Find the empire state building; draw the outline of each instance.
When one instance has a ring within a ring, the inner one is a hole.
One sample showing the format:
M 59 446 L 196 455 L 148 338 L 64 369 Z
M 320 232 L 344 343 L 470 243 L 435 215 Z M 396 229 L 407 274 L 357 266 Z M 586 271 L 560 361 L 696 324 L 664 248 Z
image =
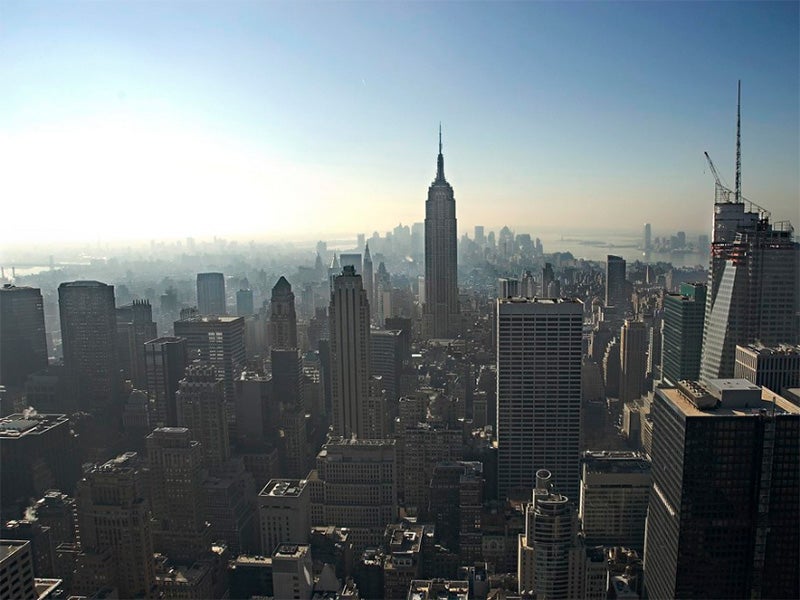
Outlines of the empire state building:
M 423 325 L 425 335 L 429 338 L 455 338 L 460 332 L 460 321 L 457 278 L 457 223 L 455 213 L 455 202 L 453 188 L 445 179 L 440 126 L 439 137 L 439 149 L 436 178 L 429 188 L 426 204 L 425 231 L 425 301 L 423 309 Z

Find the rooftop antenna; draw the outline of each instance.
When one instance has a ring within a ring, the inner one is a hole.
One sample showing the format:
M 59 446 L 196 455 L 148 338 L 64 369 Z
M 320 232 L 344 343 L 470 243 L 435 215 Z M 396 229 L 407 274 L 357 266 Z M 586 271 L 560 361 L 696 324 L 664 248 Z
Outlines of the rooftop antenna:
M 737 122 L 736 145 L 735 187 L 735 203 L 742 203 L 741 184 L 741 103 L 741 79 L 738 82 L 737 107 Z
M 439 124 L 439 154 L 442 154 L 442 132 L 441 121 Z

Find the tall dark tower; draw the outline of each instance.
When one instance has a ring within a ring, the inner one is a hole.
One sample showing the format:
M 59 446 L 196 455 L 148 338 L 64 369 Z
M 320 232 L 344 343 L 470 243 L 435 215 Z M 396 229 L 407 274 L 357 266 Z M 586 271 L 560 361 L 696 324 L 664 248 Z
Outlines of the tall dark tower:
M 114 286 L 95 281 L 75 281 L 62 283 L 58 289 L 64 363 L 71 387 L 72 397 L 77 403 L 79 409 L 91 412 L 108 408 L 118 400 L 121 391 L 117 349 L 117 337 Z
M 295 303 L 295 298 L 290 284 L 282 275 L 272 289 L 270 321 L 270 344 L 273 349 L 283 349 L 298 348 Z
M 40 289 L 36 288 L 6 285 L 0 288 L 0 385 L 22 388 L 28 375 L 47 366 L 48 360 L 42 297 Z
M 425 233 L 425 301 L 423 313 L 423 326 L 425 335 L 431 338 L 449 338 L 458 336 L 460 326 L 457 275 L 457 223 L 455 213 L 455 202 L 453 188 L 445 179 L 440 125 L 439 138 L 439 149 L 436 178 L 429 188 L 426 204 Z

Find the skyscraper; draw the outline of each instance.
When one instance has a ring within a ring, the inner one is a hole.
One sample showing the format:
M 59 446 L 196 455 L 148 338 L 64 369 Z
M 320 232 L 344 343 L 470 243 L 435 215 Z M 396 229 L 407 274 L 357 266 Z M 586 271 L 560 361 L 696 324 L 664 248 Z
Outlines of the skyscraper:
M 236 294 L 236 304 L 237 316 L 241 316 L 246 317 L 255 314 L 254 308 L 253 293 L 252 289 L 239 289 Z
M 363 262 L 363 283 L 367 296 L 368 301 L 371 307 L 374 307 L 375 303 L 374 290 L 374 273 L 373 266 L 368 243 L 365 247 Z M 373 318 L 375 316 L 373 310 Z
M 732 239 L 726 229 L 716 237 L 712 247 L 712 260 L 709 278 L 710 292 L 707 297 L 701 364 L 701 377 L 704 381 L 733 376 L 735 361 L 735 349 L 737 344 L 745 345 L 757 341 L 765 345 L 794 344 L 798 338 L 796 314 L 799 294 L 800 248 L 794 240 L 792 227 L 785 223 L 774 226 L 769 223 L 768 213 L 762 210 L 757 224 L 739 224 Z M 743 213 L 745 204 L 729 204 L 722 207 L 741 207 L 742 214 L 750 216 L 754 213 Z
M 699 379 L 706 294 L 706 285 L 701 283 L 682 283 L 678 294 L 665 294 L 664 299 L 664 315 L 662 335 L 662 379 L 673 385 L 682 379 L 693 380 Z
M 360 276 L 352 266 L 345 266 L 340 275 L 335 278 L 329 310 L 330 324 L 331 359 L 333 402 L 333 422 L 335 434 L 347 438 L 353 436 L 368 437 L 368 420 L 365 412 L 370 390 L 370 309 Z
M 146 437 L 146 441 L 151 497 L 154 550 L 167 555 L 170 559 L 191 564 L 203 553 L 209 550 L 211 545 L 210 528 L 204 516 L 205 503 L 203 485 L 203 450 L 199 441 L 193 440 L 191 432 L 186 427 L 159 427 Z
M 628 302 L 626 291 L 626 261 L 621 257 L 613 255 L 608 255 L 606 269 L 606 286 L 605 305 L 615 307 L 620 313 L 624 312 Z
M 648 251 L 652 248 L 652 229 L 650 223 L 645 223 L 644 227 L 643 238 L 643 250 Z
M 200 442 L 204 466 L 208 468 L 220 467 L 230 456 L 230 445 L 228 423 L 224 398 L 224 383 L 213 365 L 198 363 L 187 367 L 185 377 L 181 381 L 176 397 L 178 405 L 178 421 L 180 426 L 189 429 L 191 438 Z
M 638 321 L 626 320 L 621 330 L 620 343 L 620 384 L 619 397 L 622 402 L 631 402 L 641 397 L 645 390 L 645 381 L 647 366 L 648 334 L 647 327 L 644 322 Z
M 224 380 L 226 402 L 233 406 L 235 395 L 235 382 L 244 367 L 246 360 L 244 333 L 245 326 L 243 317 L 211 316 L 191 316 L 174 323 L 174 331 L 176 336 L 185 338 L 189 361 L 200 359 L 215 366 L 219 374 Z
M 80 542 L 83 553 L 100 558 L 105 553 L 110 554 L 110 561 L 99 560 L 110 567 L 111 582 L 117 586 L 120 598 L 154 597 L 155 569 L 149 510 L 146 492 L 146 473 L 136 452 L 127 452 L 101 465 L 96 465 L 85 471 L 83 479 L 78 483 L 77 496 Z M 84 577 L 91 577 L 90 573 L 78 573 Z
M 529 492 L 535 485 L 538 469 L 547 469 L 554 473 L 559 489 L 564 490 L 569 498 L 578 499 L 580 475 L 581 373 L 583 306 L 579 300 L 563 299 L 528 299 L 516 298 L 497 300 L 497 385 L 498 493 L 503 497 L 513 490 Z
M 144 351 L 146 378 L 147 382 L 146 389 L 148 396 L 154 407 L 154 421 L 160 428 L 165 426 L 172 427 L 177 426 L 177 416 L 176 393 L 188 362 L 186 340 L 178 337 L 161 337 L 144 343 Z
M 647 518 L 644 561 L 646 590 L 649 598 L 794 598 L 800 595 L 797 566 L 800 562 L 800 466 L 797 449 L 800 442 L 800 408 L 745 380 L 716 379 L 704 386 L 691 382 L 679 383 L 677 388 L 656 388 L 651 415 L 653 420 L 652 459 L 653 482 Z
M 5 285 L 0 288 L 0 384 L 9 387 L 24 387 L 27 376 L 46 367 L 48 363 L 48 357 L 41 290 L 36 288 Z
M 436 178 L 429 188 L 426 204 L 425 233 L 425 303 L 423 309 L 423 326 L 425 334 L 431 338 L 451 338 L 459 335 L 460 323 L 457 271 L 457 223 L 453 187 L 445 180 L 440 127 L 439 138 L 439 149 Z
M 226 315 L 226 308 L 225 282 L 223 273 L 197 273 L 197 290 L 198 310 L 201 315 Z
M 75 281 L 62 283 L 58 289 L 64 363 L 69 380 L 71 395 L 78 408 L 92 412 L 111 407 L 120 397 L 120 382 L 117 352 L 117 338 L 114 287 L 97 281 Z
M 291 285 L 282 275 L 272 289 L 270 309 L 270 344 L 272 348 L 281 349 L 298 348 L 295 300 Z
M 118 357 L 122 371 L 129 378 L 136 389 L 145 390 L 147 383 L 144 352 L 144 343 L 157 337 L 156 323 L 152 320 L 152 309 L 149 300 L 135 300 L 130 304 L 116 308 Z
M 757 342 L 770 346 L 782 343 L 796 344 L 800 335 L 797 313 L 800 300 L 800 246 L 793 239 L 793 229 L 788 222 L 770 223 L 770 212 L 742 197 L 741 185 L 740 134 L 741 81 L 738 84 L 735 190 L 730 190 L 722 184 L 706 153 L 716 179 L 709 282 L 707 294 L 700 373 L 702 381 L 733 376 L 736 346 Z

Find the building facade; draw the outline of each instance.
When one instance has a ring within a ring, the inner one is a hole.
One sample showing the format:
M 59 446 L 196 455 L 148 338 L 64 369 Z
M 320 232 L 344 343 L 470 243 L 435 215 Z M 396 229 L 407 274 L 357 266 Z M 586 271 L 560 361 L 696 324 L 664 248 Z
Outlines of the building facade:
M 682 380 L 698 380 L 700 373 L 700 366 L 707 286 L 701 283 L 683 283 L 680 288 L 680 294 L 665 294 L 664 299 L 664 313 L 662 331 L 662 378 L 666 383 L 673 385 Z
M 46 339 L 42 296 L 39 288 L 4 285 L 0 289 L 0 384 L 9 388 L 21 388 L 29 375 L 47 367 L 48 363 L 48 352 Z
M 580 475 L 581 374 L 583 305 L 579 300 L 561 299 L 529 299 L 516 298 L 497 300 L 497 388 L 498 492 L 502 498 L 514 489 L 526 493 L 535 486 L 535 474 L 540 468 L 551 470 L 560 489 L 575 499 L 578 495 Z
M 200 315 L 214 315 L 221 316 L 227 314 L 226 305 L 225 279 L 223 273 L 197 273 L 197 305 Z

